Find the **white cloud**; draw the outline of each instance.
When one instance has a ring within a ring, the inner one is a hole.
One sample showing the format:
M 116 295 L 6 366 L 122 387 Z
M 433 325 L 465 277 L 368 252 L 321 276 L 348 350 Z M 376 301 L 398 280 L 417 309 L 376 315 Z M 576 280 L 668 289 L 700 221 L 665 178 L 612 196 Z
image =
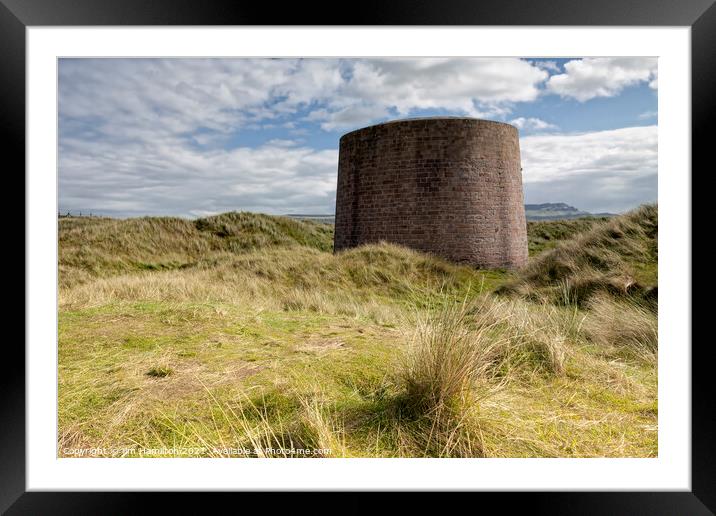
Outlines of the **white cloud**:
M 548 60 L 546 61 L 533 61 L 534 65 L 542 69 L 554 72 L 562 72 L 559 66 L 556 61 Z
M 646 111 L 638 115 L 638 119 L 643 120 L 648 119 L 655 118 L 659 115 L 657 111 L 653 111 L 649 110 L 651 111 Z
M 272 139 L 266 142 L 265 146 L 286 147 L 291 147 L 295 146 L 299 143 L 295 140 L 283 139 L 275 138 L 277 139 Z
M 60 161 L 60 206 L 65 209 L 121 214 L 168 213 L 185 215 L 239 209 L 275 212 L 298 211 L 329 212 L 333 210 L 337 151 L 316 151 L 275 133 L 270 141 L 255 149 L 242 142 L 242 131 L 283 128 L 292 137 L 306 136 L 306 128 L 299 125 L 307 120 L 318 122 L 325 131 L 345 130 L 394 115 L 431 108 L 473 115 L 507 113 L 514 103 L 536 99 L 548 73 L 526 61 L 514 58 L 486 59 L 193 59 L 61 59 L 59 67 Z
M 533 118 L 517 117 L 519 118 L 512 119 L 509 123 L 516 126 L 521 130 L 528 131 L 536 131 L 552 129 L 557 129 L 556 125 L 552 124 L 538 118 Z
M 619 94 L 624 88 L 645 82 L 655 89 L 657 85 L 657 58 L 641 57 L 617 57 L 615 58 L 586 58 L 569 61 L 564 65 L 565 73 L 551 76 L 546 84 L 547 91 L 566 97 L 574 98 L 580 101 L 584 101 L 597 97 L 610 97 Z
M 646 126 L 578 134 L 538 135 L 524 137 L 520 141 L 526 202 L 570 202 L 579 208 L 594 211 L 623 211 L 648 200 L 656 200 L 657 190 L 657 126 Z
M 658 69 L 659 68 L 655 69 L 653 75 L 653 79 L 650 81 L 649 86 L 651 89 L 658 90 Z
M 547 73 L 527 61 L 515 58 L 413 59 L 398 58 L 360 61 L 356 63 L 352 76 L 345 89 L 345 93 L 396 108 L 399 113 L 406 114 L 412 109 L 443 108 L 462 110 L 467 113 L 476 111 L 475 105 L 491 107 L 506 103 L 532 101 L 539 95 L 538 85 L 548 78 Z
M 405 116 L 416 110 L 441 109 L 476 117 L 502 116 L 510 112 L 513 103 L 533 101 L 538 97 L 541 84 L 548 78 L 548 73 L 528 61 L 515 58 L 464 58 L 460 59 L 432 58 L 419 59 L 393 58 L 358 60 L 352 63 L 349 74 L 323 109 L 315 111 L 308 118 L 321 121 L 321 128 L 328 130 L 345 129 L 360 126 L 388 117 L 393 109 L 400 116 Z
M 443 109 L 475 116 L 507 114 L 514 103 L 535 100 L 548 73 L 527 61 L 515 58 L 349 59 L 236 59 L 63 59 L 60 63 L 60 110 L 62 117 L 81 123 L 92 123 L 97 133 L 113 138 L 140 139 L 158 134 L 173 135 L 202 131 L 224 133 L 293 115 L 301 108 L 308 109 L 310 119 L 320 121 L 325 130 L 342 129 L 387 117 L 392 110 L 403 116 L 420 109 Z M 293 122 L 283 119 L 280 124 Z
M 499 116 L 509 113 L 514 103 L 535 100 L 539 94 L 539 86 L 548 78 L 548 73 L 527 61 L 514 58 L 470 58 L 460 59 L 430 58 L 422 59 L 392 58 L 357 60 L 352 62 L 344 81 L 336 89 L 333 97 L 325 99 L 325 106 L 310 113 L 306 119 L 321 122 L 321 127 L 326 130 L 346 129 L 363 125 L 388 117 L 393 110 L 399 116 L 405 116 L 417 110 L 443 109 L 471 116 Z
M 59 68 L 60 152 L 60 209 L 127 215 L 160 214 L 193 215 L 243 209 L 273 213 L 302 212 L 331 213 L 335 202 L 336 150 L 318 150 L 305 146 L 306 120 L 317 122 L 325 131 L 346 130 L 396 115 L 403 116 L 426 110 L 506 119 L 517 103 L 537 100 L 549 75 L 545 65 L 514 58 L 423 59 L 87 59 L 61 59 Z M 647 189 L 656 169 L 655 128 L 631 128 L 609 134 L 529 136 L 523 140 L 526 192 L 562 183 L 584 192 L 579 179 L 588 182 L 600 196 L 608 184 L 641 181 Z M 596 81 L 584 79 L 610 67 L 596 64 L 567 67 L 561 87 L 565 95 L 611 94 L 635 81 L 657 81 L 655 67 L 645 75 L 642 68 L 619 62 L 617 75 L 595 90 Z M 525 131 L 553 130 L 557 128 L 541 119 L 520 117 L 511 121 Z M 262 130 L 273 129 L 269 142 L 253 148 L 240 138 L 250 129 Z
M 367 124 L 373 121 L 388 117 L 389 112 L 386 107 L 373 104 L 367 105 L 357 103 L 334 111 L 323 108 L 312 111 L 305 119 L 309 121 L 319 121 L 322 129 L 330 131 L 333 130 L 343 130 Z
M 60 210 L 67 210 L 122 215 L 167 214 L 185 216 L 240 210 L 280 213 L 308 211 L 320 213 L 332 213 L 335 203 L 335 179 L 337 167 L 337 151 L 290 146 L 284 141 L 269 142 L 257 148 L 242 147 L 229 150 L 198 151 L 183 147 L 174 141 L 168 140 L 145 143 L 132 142 L 119 147 L 111 143 L 99 143 L 88 148 L 81 140 L 65 141 L 60 154 Z
M 629 176 L 652 174 L 656 173 L 657 165 L 657 126 L 645 126 L 577 134 L 541 135 L 526 136 L 520 140 L 523 166 L 524 182 L 536 182 L 595 173 L 613 173 Z
M 157 60 L 147 59 L 125 60 L 106 59 L 90 60 L 62 59 L 59 68 L 60 79 L 59 98 L 61 138 L 85 126 L 92 128 L 94 139 L 105 138 L 118 143 L 168 137 L 188 133 L 198 133 L 203 141 L 208 141 L 210 133 L 225 133 L 249 119 L 249 113 L 242 113 L 238 110 L 266 99 L 266 93 L 241 78 L 251 72 L 237 73 L 228 66 L 219 66 L 215 60 Z M 210 75 L 212 80 L 201 79 Z

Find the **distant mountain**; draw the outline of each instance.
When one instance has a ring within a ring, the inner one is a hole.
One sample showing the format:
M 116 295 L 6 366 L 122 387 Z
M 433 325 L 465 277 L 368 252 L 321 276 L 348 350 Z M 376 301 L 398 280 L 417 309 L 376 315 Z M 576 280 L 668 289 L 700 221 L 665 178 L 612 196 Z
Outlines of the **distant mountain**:
M 546 220 L 571 219 L 586 217 L 610 217 L 615 215 L 610 213 L 591 213 L 579 210 L 576 208 L 565 203 L 544 203 L 542 204 L 526 204 L 525 207 L 526 218 L 533 221 Z
M 572 219 L 586 217 L 610 217 L 615 215 L 610 213 L 591 213 L 580 210 L 564 203 L 545 203 L 541 204 L 525 204 L 525 211 L 527 220 L 535 221 L 546 220 Z M 329 223 L 334 223 L 334 214 L 287 214 L 286 216 L 291 218 L 298 219 Z

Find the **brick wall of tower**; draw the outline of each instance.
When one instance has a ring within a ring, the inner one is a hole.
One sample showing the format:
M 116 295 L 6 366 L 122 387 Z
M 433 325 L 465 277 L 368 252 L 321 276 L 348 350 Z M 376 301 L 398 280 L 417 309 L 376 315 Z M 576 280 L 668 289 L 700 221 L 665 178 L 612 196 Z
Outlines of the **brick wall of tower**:
M 452 261 L 490 268 L 519 268 L 527 261 L 527 242 L 518 135 L 517 129 L 509 124 L 468 118 L 432 118 L 397 121 L 369 127 L 346 134 L 340 140 L 334 247 L 335 251 L 384 240 L 441 256 Z

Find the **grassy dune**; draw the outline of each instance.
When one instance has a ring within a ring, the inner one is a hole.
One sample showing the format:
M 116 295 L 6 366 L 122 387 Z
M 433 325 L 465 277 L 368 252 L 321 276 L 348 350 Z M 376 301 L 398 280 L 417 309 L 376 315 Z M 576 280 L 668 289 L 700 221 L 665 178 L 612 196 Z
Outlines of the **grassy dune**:
M 522 272 L 479 271 L 393 245 L 375 244 L 332 255 L 332 226 L 250 213 L 231 213 L 192 221 L 176 218 L 105 219 L 65 218 L 59 220 L 59 456 L 71 456 L 77 448 L 103 448 L 102 456 L 304 456 L 302 449 L 314 450 L 311 456 L 383 457 L 420 456 L 527 457 L 655 456 L 657 452 L 656 285 L 656 207 L 646 207 L 619 218 L 530 223 L 531 262 Z M 620 290 L 613 284 L 628 277 L 637 285 Z
M 657 273 L 658 212 L 656 205 L 644 205 L 637 210 L 592 226 L 588 229 L 560 242 L 550 251 L 537 256 L 519 273 L 518 278 L 507 287 L 526 297 L 568 304 L 576 303 L 582 305 L 588 302 L 593 295 L 607 293 L 614 297 L 630 299 L 638 298 L 646 302 L 656 299 Z

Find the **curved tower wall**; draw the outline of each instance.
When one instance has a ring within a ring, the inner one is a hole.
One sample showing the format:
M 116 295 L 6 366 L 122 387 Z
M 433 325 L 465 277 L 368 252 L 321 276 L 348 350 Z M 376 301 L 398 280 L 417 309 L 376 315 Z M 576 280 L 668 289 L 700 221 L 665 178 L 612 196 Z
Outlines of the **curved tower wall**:
M 469 118 L 430 118 L 395 121 L 368 127 L 348 133 L 340 139 L 334 246 L 335 251 L 384 240 L 441 256 L 449 260 L 489 268 L 518 268 L 526 263 L 528 254 L 518 135 L 517 129 L 509 124 Z

